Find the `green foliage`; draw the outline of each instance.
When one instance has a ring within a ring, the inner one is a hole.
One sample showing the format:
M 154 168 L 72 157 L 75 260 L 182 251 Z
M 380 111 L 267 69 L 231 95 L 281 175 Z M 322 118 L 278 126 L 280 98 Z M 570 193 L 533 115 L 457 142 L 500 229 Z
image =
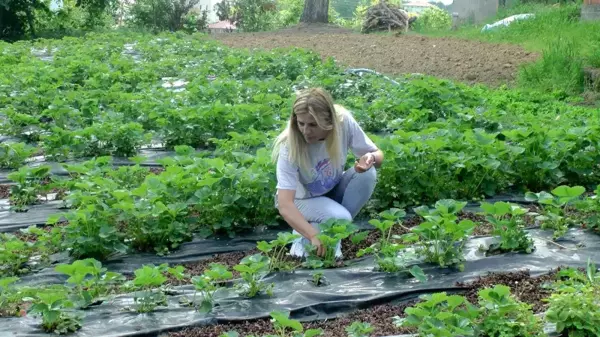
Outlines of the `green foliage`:
M 573 269 L 569 269 L 561 271 L 558 276 L 567 279 L 556 282 L 554 286 L 555 290 L 548 299 L 549 304 L 546 316 L 547 321 L 556 324 L 557 332 L 570 337 L 581 337 L 600 334 L 600 303 L 598 299 L 600 298 L 600 275 L 595 266 L 589 259 L 585 275 L 578 271 Z
M 524 216 L 528 210 L 519 206 L 504 202 L 497 202 L 493 204 L 487 203 L 482 203 L 481 207 L 485 212 L 487 221 L 494 226 L 493 234 L 500 237 L 500 242 L 498 247 L 490 247 L 489 250 L 493 251 L 498 249 L 502 251 L 531 253 L 535 247 L 532 239 L 527 237 L 525 230 Z
M 204 271 L 203 275 L 192 277 L 192 282 L 195 287 L 195 289 L 201 293 L 203 297 L 199 310 L 202 312 L 210 312 L 214 305 L 214 296 L 216 292 L 223 288 L 219 284 L 232 278 L 233 274 L 223 264 L 212 263 L 209 265 L 210 269 Z
M 134 271 L 135 275 L 132 284 L 136 290 L 134 297 L 134 301 L 137 312 L 142 313 L 152 312 L 157 306 L 168 306 L 167 297 L 164 291 L 161 287 L 167 281 L 167 277 L 163 273 L 166 266 L 164 265 L 159 266 L 149 265 L 144 265 L 143 267 Z
M 436 337 L 449 336 L 476 336 L 476 326 L 473 322 L 479 312 L 477 308 L 461 295 L 447 295 L 445 292 L 428 295 L 423 295 L 420 297 L 423 301 L 411 307 L 405 309 L 406 317 L 404 318 L 395 317 L 395 322 L 397 326 L 408 327 L 417 327 L 420 336 L 432 336 Z
M 116 289 L 119 284 L 125 280 L 124 276 L 118 273 L 108 272 L 99 261 L 92 259 L 76 260 L 71 264 L 61 264 L 55 267 L 56 272 L 65 274 L 69 276 L 67 282 L 73 287 L 72 294 L 72 301 L 76 307 L 84 309 L 95 303 L 96 300 L 109 294 Z
M 269 258 L 260 254 L 255 254 L 244 257 L 239 264 L 233 267 L 236 271 L 240 272 L 243 282 L 236 285 L 239 293 L 248 298 L 253 298 L 262 293 L 266 293 L 267 295 L 272 296 L 272 290 L 274 286 L 274 283 L 265 283 L 264 278 L 268 275 L 270 262 Z
M 16 288 L 13 284 L 20 279 L 17 277 L 0 277 L 0 317 L 12 316 L 16 316 L 20 315 L 20 306 L 22 297 Z
M 305 330 L 300 322 L 289 318 L 289 312 L 274 311 L 270 313 L 271 317 L 272 317 L 271 321 L 276 332 L 276 334 L 272 336 L 265 336 L 268 337 L 285 337 L 289 336 L 298 337 L 313 337 L 322 335 L 323 331 L 319 329 L 311 329 Z
M 166 30 L 174 31 L 183 29 L 186 22 L 186 16 L 194 6 L 198 4 L 200 0 L 179 0 L 175 1 L 157 0 L 141 0 L 134 3 L 130 10 L 132 18 L 130 23 L 134 26 L 148 29 L 156 32 Z
M 418 226 L 413 228 L 409 234 L 404 235 L 404 240 L 408 242 L 418 242 L 417 253 L 425 257 L 425 261 L 437 264 L 442 267 L 455 266 L 460 270 L 464 269 L 464 257 L 462 252 L 467 239 L 474 229 L 475 225 L 473 221 L 469 220 L 463 220 L 457 223 L 458 218 L 457 214 L 466 206 L 467 202 L 459 202 L 447 199 L 438 201 L 433 209 L 426 206 L 422 206 L 415 209 L 416 213 L 426 220 Z
M 398 253 L 404 250 L 405 246 L 394 241 L 401 238 L 392 235 L 395 225 L 401 225 L 401 219 L 407 215 L 405 211 L 398 209 L 391 209 L 381 213 L 382 221 L 374 219 L 368 222 L 381 232 L 381 238 L 371 246 L 360 250 L 357 254 L 357 258 L 367 254 L 373 254 L 380 270 L 386 272 L 398 272 L 407 269 L 407 260 L 415 257 L 407 252 Z M 421 268 L 415 265 L 408 271 L 421 282 L 427 280 Z
M 300 235 L 285 232 L 277 234 L 277 239 L 270 241 L 271 242 L 261 241 L 257 242 L 257 249 L 266 255 L 270 261 L 270 271 L 293 271 L 297 266 L 294 262 L 286 261 L 287 252 L 289 248 L 288 247 L 294 240 L 301 237 Z
M 305 267 L 318 269 L 335 267 L 337 264 L 336 251 L 336 247 L 342 240 L 347 238 L 357 231 L 357 227 L 347 220 L 330 219 L 319 225 L 320 232 L 317 236 L 325 250 L 324 256 L 320 257 L 316 255 L 315 247 L 311 244 L 307 245 L 306 250 L 308 253 L 308 257 L 304 263 Z
M 49 177 L 50 170 L 50 166 L 46 165 L 36 167 L 21 167 L 18 171 L 10 173 L 7 178 L 15 183 L 15 184 L 11 186 L 10 195 L 10 201 L 12 205 L 12 209 L 18 212 L 25 212 L 29 209 L 27 206 L 35 204 L 38 202 L 38 195 L 42 194 L 45 190 L 45 186 L 42 185 L 42 182 Z
M 17 169 L 23 165 L 24 165 L 25 161 L 30 157 L 36 152 L 36 148 L 35 148 L 24 143 L 0 143 L 0 168 Z
M 26 270 L 24 264 L 28 262 L 34 251 L 32 243 L 21 240 L 11 234 L 0 233 L 0 277 L 17 275 Z
M 250 32 L 263 31 L 272 28 L 275 22 L 277 15 L 275 4 L 272 0 L 233 0 L 232 5 L 232 16 L 231 21 L 235 23 L 238 28 L 246 32 Z
M 518 301 L 511 296 L 509 287 L 502 285 L 497 285 L 492 288 L 486 288 L 479 291 L 480 307 L 479 329 L 487 336 L 494 337 L 527 336 L 545 336 L 541 320 L 535 316 L 531 310 L 531 305 Z
M 584 66 L 584 62 L 577 53 L 576 49 L 571 41 L 563 41 L 559 40 L 551 43 L 543 52 L 541 60 L 534 64 L 523 68 L 519 74 L 519 80 L 522 86 L 533 85 L 540 90 L 550 92 L 563 92 L 568 95 L 576 95 L 584 90 L 584 75 L 583 70 Z
M 105 122 L 105 123 L 93 125 L 80 130 L 69 131 L 56 127 L 52 129 L 52 133 L 42 137 L 42 145 L 44 149 L 45 155 L 54 160 L 61 161 L 68 159 L 72 156 L 76 158 L 105 156 L 110 155 L 123 157 L 134 156 L 142 145 L 150 141 L 150 134 L 144 132 L 142 125 L 133 122 L 124 124 L 116 122 Z
M 542 228 L 553 229 L 555 239 L 559 238 L 566 234 L 572 220 L 568 214 L 573 211 L 568 208 L 572 202 L 576 201 L 585 191 L 585 187 L 579 186 L 570 187 L 562 185 L 553 190 L 549 193 L 544 191 L 537 193 L 528 192 L 525 197 L 527 201 L 537 201 L 542 207 L 542 214 L 537 216 L 536 219 L 542 222 Z
M 346 332 L 348 333 L 348 337 L 369 337 L 374 330 L 374 329 L 369 323 L 357 322 L 356 321 L 346 328 Z
M 573 206 L 577 209 L 577 213 L 579 216 L 578 222 L 579 220 L 581 222 L 583 227 L 589 228 L 596 232 L 600 233 L 600 201 L 599 197 L 600 193 L 600 184 L 594 192 L 594 195 L 589 196 L 577 201 L 573 202 Z
M 79 330 L 81 327 L 81 318 L 67 310 L 75 305 L 71 301 L 67 300 L 68 295 L 66 289 L 56 288 L 51 288 L 41 290 L 36 292 L 33 298 L 24 298 L 23 301 L 31 301 L 33 304 L 28 308 L 28 313 L 42 317 L 42 328 L 44 331 L 58 334 L 65 334 Z
M 449 12 L 439 8 L 435 5 L 424 10 L 419 16 L 417 20 L 415 25 L 415 29 L 421 31 L 445 31 L 449 30 L 452 26 L 452 18 Z

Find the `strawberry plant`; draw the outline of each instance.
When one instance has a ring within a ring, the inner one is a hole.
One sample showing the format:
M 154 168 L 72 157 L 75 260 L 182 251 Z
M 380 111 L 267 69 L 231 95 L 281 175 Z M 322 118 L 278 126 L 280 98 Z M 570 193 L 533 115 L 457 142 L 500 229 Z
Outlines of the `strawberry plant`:
M 27 159 L 33 155 L 37 150 L 37 149 L 24 143 L 0 143 L 0 168 L 7 169 L 17 169 L 23 165 Z
M 481 206 L 485 213 L 487 221 L 494 226 L 493 234 L 500 237 L 500 244 L 488 247 L 490 252 L 497 251 L 520 252 L 531 253 L 535 247 L 532 239 L 527 237 L 525 230 L 524 216 L 528 211 L 520 206 L 504 202 L 497 202 L 493 204 L 483 202 Z
M 477 326 L 474 322 L 479 313 L 479 309 L 462 296 L 458 295 L 447 295 L 445 291 L 440 293 L 429 294 L 420 296 L 421 302 L 411 307 L 405 309 L 406 317 L 404 318 L 394 317 L 395 324 L 399 327 L 414 327 L 418 329 L 419 336 L 430 336 L 434 337 L 451 336 L 477 336 Z
M 130 239 L 130 243 L 131 247 L 139 251 L 154 251 L 160 255 L 165 254 L 177 248 L 183 242 L 191 240 L 192 236 L 187 219 L 188 205 L 184 203 L 174 203 L 166 205 L 160 200 L 139 199 L 135 201 L 129 200 L 129 195 L 125 192 L 118 196 L 118 203 L 114 205 L 115 209 L 124 211 L 118 219 L 127 224 L 126 231 L 127 235 Z
M 135 287 L 134 301 L 137 313 L 147 313 L 152 311 L 159 306 L 168 306 L 166 294 L 162 288 L 167 279 L 163 274 L 164 266 L 145 265 L 134 271 L 135 277 L 132 282 L 133 287 Z
M 555 323 L 557 332 L 570 337 L 579 337 L 600 335 L 600 291 L 600 274 L 590 259 L 588 262 L 585 275 L 574 269 L 569 269 L 563 270 L 558 274 L 559 280 L 553 285 L 554 291 L 548 299 L 549 305 L 546 314 L 546 319 L 548 322 Z
M 458 218 L 456 214 L 466 206 L 466 202 L 459 202 L 452 200 L 441 200 L 435 203 L 435 208 L 431 209 L 426 206 L 422 206 L 415 209 L 416 213 L 424 218 L 425 222 L 416 227 L 412 228 L 411 233 L 404 235 L 403 238 L 406 242 L 417 242 L 417 247 L 416 252 L 425 257 L 425 261 L 437 264 L 442 267 L 453 266 L 457 266 L 460 271 L 464 269 L 464 257 L 462 252 L 467 238 L 472 232 L 475 226 L 474 222 L 470 220 L 463 220 L 457 223 Z
M 289 318 L 289 312 L 284 312 L 274 311 L 270 313 L 272 318 L 271 321 L 273 325 L 275 331 L 275 335 L 268 335 L 264 337 L 286 337 L 290 336 L 297 337 L 310 337 L 321 336 L 323 333 L 323 331 L 319 329 L 309 329 L 305 331 L 302 325 L 299 321 L 295 320 Z
M 323 274 L 323 272 L 316 271 L 312 273 L 311 274 L 311 278 L 309 281 L 314 285 L 318 287 L 321 286 L 328 285 L 328 283 Z
M 399 237 L 392 235 L 395 226 L 401 223 L 401 219 L 407 215 L 405 211 L 398 209 L 391 209 L 380 214 L 384 221 L 373 219 L 368 222 L 380 231 L 381 235 L 380 239 L 369 247 L 359 250 L 356 257 L 360 257 L 366 254 L 373 254 L 380 270 L 386 272 L 398 272 L 406 269 L 408 260 L 414 256 L 406 252 L 400 253 L 406 246 L 392 241 Z M 426 278 L 421 268 L 415 265 L 408 271 L 415 277 L 424 282 Z
M 529 192 L 525 195 L 526 200 L 538 202 L 542 208 L 542 213 L 535 218 L 542 222 L 542 228 L 547 229 L 551 229 L 554 231 L 553 238 L 557 239 L 565 235 L 571 223 L 570 214 L 572 211 L 569 207 L 571 202 L 575 201 L 585 192 L 585 188 L 581 186 L 570 187 L 570 186 L 561 185 L 550 192 L 553 194 L 546 192 L 535 193 Z
M 25 264 L 28 262 L 34 251 L 34 244 L 18 239 L 15 235 L 0 233 L 0 277 L 17 275 L 27 270 Z
M 55 224 L 64 216 L 69 223 L 64 228 L 64 239 L 62 246 L 74 257 L 78 259 L 85 258 L 93 258 L 102 261 L 112 254 L 117 253 L 127 253 L 127 247 L 123 242 L 123 234 L 118 231 L 114 224 L 113 217 L 96 205 L 88 205 L 80 209 L 61 215 L 57 215 L 48 219 L 48 224 Z
M 348 337 L 369 337 L 374 330 L 374 329 L 369 323 L 357 322 L 355 321 L 349 326 L 345 329 L 348 334 Z
M 21 300 L 22 296 L 20 296 L 17 289 L 13 284 L 20 279 L 16 277 L 5 277 L 0 279 L 0 317 L 11 316 L 16 316 L 20 315 L 20 308 Z
M 54 288 L 52 289 L 46 289 L 38 291 L 32 298 L 24 298 L 23 301 L 30 301 L 33 303 L 27 312 L 42 317 L 42 327 L 44 331 L 59 334 L 65 334 L 79 330 L 81 327 L 81 318 L 67 310 L 74 306 L 72 302 L 68 300 L 68 294 L 65 289 Z
M 270 296 L 272 296 L 273 283 L 265 283 L 264 279 L 269 272 L 269 267 L 270 263 L 269 258 L 260 254 L 254 254 L 243 258 L 238 265 L 234 266 L 233 268 L 240 273 L 243 282 L 236 285 L 239 293 L 248 298 L 252 298 L 255 297 L 261 293 L 265 293 Z
M 599 184 L 593 195 L 577 201 L 573 205 L 577 210 L 579 214 L 578 219 L 582 223 L 584 227 L 591 229 L 599 234 L 600 232 L 600 186 Z
M 531 305 L 519 301 L 512 297 L 510 293 L 510 288 L 504 285 L 497 285 L 492 288 L 483 289 L 479 291 L 480 313 L 478 326 L 481 332 L 487 336 L 493 337 L 514 336 L 545 336 L 541 320 L 534 315 L 531 309 Z
M 269 242 L 263 241 L 257 242 L 257 249 L 270 259 L 270 271 L 292 271 L 297 268 L 298 264 L 286 260 L 288 253 L 289 245 L 291 245 L 294 240 L 301 237 L 300 235 L 294 234 L 287 232 L 279 232 L 276 239 Z
M 204 271 L 203 275 L 192 277 L 192 283 L 195 287 L 195 289 L 201 293 L 203 297 L 199 309 L 202 312 L 210 312 L 214 305 L 214 294 L 222 288 L 221 283 L 231 279 L 234 275 L 223 264 L 212 263 L 209 265 L 210 269 Z
M 308 251 L 308 256 L 304 264 L 306 267 L 316 269 L 325 268 L 329 268 L 337 266 L 336 247 L 340 244 L 342 240 L 347 238 L 357 231 L 357 228 L 349 220 L 330 219 L 319 225 L 320 231 L 317 237 L 325 249 L 325 253 L 323 257 L 316 256 L 315 247 L 309 244 L 305 249 Z
M 58 272 L 68 275 L 67 283 L 72 287 L 73 302 L 77 308 L 86 308 L 94 304 L 96 300 L 109 294 L 117 288 L 118 284 L 126 280 L 120 273 L 108 272 L 106 268 L 103 268 L 99 261 L 92 259 L 76 260 L 71 264 L 60 264 L 54 268 Z
M 43 181 L 49 177 L 50 167 L 51 166 L 45 165 L 37 167 L 21 167 L 18 171 L 10 173 L 7 177 L 16 184 L 11 186 L 10 195 L 10 201 L 12 205 L 12 209 L 18 212 L 25 212 L 28 210 L 27 206 L 35 204 L 38 202 L 38 195 L 45 192 L 45 188 L 42 184 Z

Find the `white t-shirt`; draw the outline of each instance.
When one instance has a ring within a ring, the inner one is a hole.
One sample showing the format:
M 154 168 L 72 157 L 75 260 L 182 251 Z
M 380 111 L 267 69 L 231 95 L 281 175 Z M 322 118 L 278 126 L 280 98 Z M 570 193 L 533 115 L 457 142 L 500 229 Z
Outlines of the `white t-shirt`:
M 330 158 L 324 141 L 313 144 L 309 144 L 308 148 L 309 154 L 309 166 L 311 169 L 309 173 L 300 172 L 299 167 L 289 161 L 287 144 L 282 144 L 277 164 L 276 174 L 277 180 L 277 189 L 296 190 L 295 199 L 303 199 L 325 195 L 335 187 L 340 181 L 344 172 L 345 163 L 347 161 L 348 149 L 351 149 L 354 155 L 358 158 L 362 157 L 366 153 L 375 151 L 378 149 L 372 141 L 365 133 L 351 114 L 344 113 L 343 118 L 343 130 L 341 136 L 341 154 L 340 167 L 334 168 L 330 163 Z

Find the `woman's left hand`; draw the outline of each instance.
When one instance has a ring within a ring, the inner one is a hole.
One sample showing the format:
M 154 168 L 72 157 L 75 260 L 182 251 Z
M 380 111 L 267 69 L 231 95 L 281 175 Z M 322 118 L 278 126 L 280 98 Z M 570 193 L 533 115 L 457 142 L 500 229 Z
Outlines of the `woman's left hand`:
M 357 160 L 354 167 L 356 172 L 361 173 L 368 171 L 375 163 L 375 157 L 373 153 L 368 153 L 364 155 L 358 160 Z

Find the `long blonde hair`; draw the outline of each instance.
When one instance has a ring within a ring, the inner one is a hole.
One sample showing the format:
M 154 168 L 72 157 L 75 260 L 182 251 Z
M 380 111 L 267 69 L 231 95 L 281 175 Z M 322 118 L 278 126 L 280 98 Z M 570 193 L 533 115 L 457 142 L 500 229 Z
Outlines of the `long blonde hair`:
M 285 144 L 288 148 L 290 162 L 297 165 L 300 169 L 306 172 L 310 170 L 309 165 L 308 146 L 297 125 L 297 115 L 307 113 L 313 116 L 320 128 L 330 131 L 325 141 L 327 151 L 329 155 L 332 167 L 336 168 L 342 164 L 341 148 L 343 117 L 347 110 L 340 106 L 334 104 L 331 96 L 328 92 L 321 88 L 311 88 L 299 92 L 295 100 L 290 118 L 286 127 L 277 138 L 274 143 L 272 155 L 272 160 L 276 162 L 280 153 L 281 146 Z

